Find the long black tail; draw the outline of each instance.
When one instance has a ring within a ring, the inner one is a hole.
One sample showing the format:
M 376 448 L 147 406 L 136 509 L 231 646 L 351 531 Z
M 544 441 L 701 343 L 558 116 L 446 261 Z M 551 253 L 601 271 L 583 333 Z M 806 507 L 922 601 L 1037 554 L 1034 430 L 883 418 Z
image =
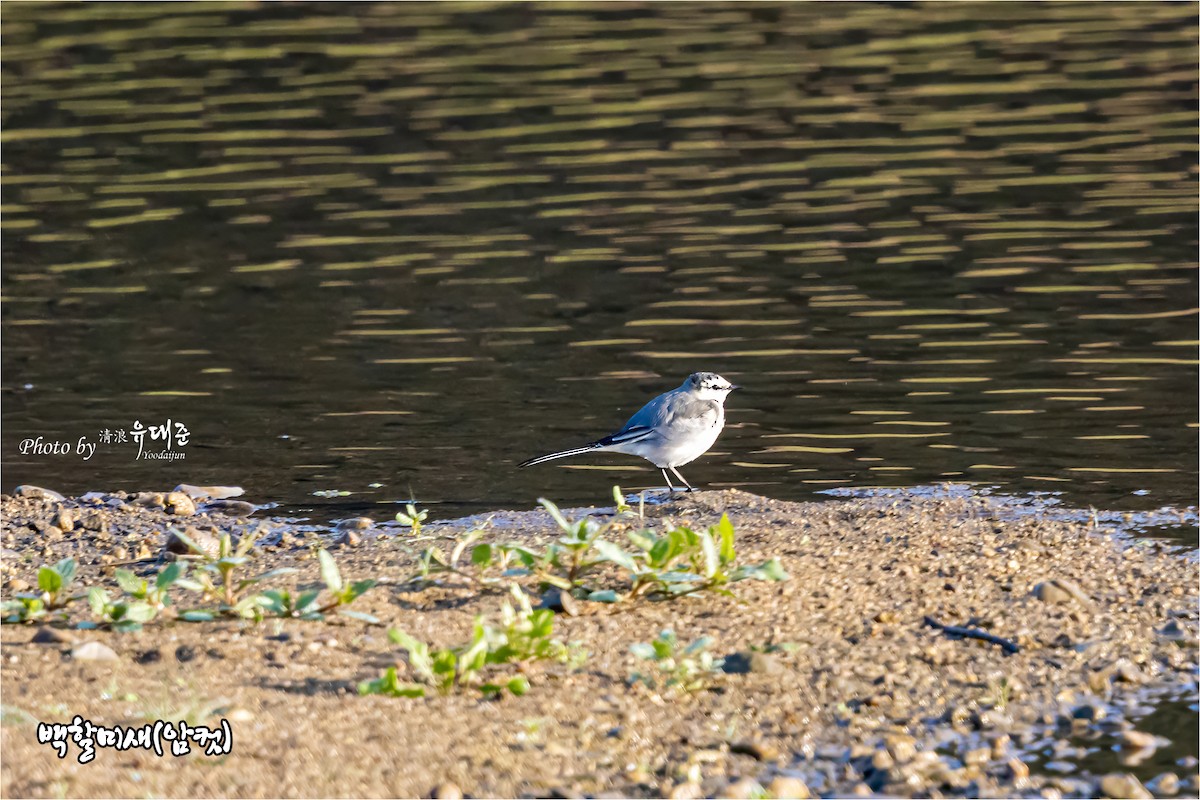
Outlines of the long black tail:
M 517 468 L 523 468 L 561 458 L 577 455 L 602 449 L 604 446 L 597 442 L 585 446 L 549 454 L 529 459 L 519 464 Z

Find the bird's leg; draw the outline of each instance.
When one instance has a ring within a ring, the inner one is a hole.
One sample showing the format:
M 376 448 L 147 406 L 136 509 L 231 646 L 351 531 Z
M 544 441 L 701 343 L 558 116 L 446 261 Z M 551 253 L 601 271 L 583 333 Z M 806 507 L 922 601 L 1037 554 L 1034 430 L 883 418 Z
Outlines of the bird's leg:
M 679 478 L 683 484 L 687 487 L 687 491 L 690 492 L 696 491 L 695 490 L 678 471 L 675 467 L 670 467 L 671 470 L 677 478 Z
M 669 492 L 673 493 L 675 491 L 675 487 L 673 486 L 665 468 L 660 468 L 669 489 Z

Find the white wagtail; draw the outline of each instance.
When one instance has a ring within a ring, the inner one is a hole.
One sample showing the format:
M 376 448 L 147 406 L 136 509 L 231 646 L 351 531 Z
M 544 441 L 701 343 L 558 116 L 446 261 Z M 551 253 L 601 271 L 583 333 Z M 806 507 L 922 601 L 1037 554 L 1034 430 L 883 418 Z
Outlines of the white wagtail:
M 668 474 L 667 468 L 692 492 L 692 487 L 678 471 L 677 467 L 691 462 L 709 450 L 723 429 L 725 420 L 723 404 L 729 393 L 738 388 L 719 375 L 709 372 L 698 372 L 689 376 L 680 387 L 660 395 L 645 405 L 617 432 L 584 446 L 532 458 L 517 466 L 522 468 L 552 460 L 592 452 L 616 452 L 639 456 L 648 460 L 660 469 L 671 492 L 675 489 Z

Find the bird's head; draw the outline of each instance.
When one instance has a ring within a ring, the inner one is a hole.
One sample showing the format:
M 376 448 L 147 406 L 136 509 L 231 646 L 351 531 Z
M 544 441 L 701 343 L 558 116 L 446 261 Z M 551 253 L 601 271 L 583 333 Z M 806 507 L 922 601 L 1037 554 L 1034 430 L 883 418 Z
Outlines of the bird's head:
M 683 384 L 683 388 L 696 395 L 701 399 L 710 399 L 723 402 L 730 392 L 741 387 L 734 385 L 719 375 L 709 372 L 697 372 L 689 376 Z

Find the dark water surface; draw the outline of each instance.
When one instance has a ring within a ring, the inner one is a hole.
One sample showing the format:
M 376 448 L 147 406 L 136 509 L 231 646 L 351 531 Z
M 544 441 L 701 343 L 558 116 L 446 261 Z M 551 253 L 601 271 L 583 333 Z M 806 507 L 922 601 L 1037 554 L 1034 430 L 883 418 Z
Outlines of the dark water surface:
M 1197 4 L 682 5 L 275 5 L 5 4 L 3 8 L 3 489 L 30 482 L 64 491 L 167 488 L 179 482 L 244 484 L 251 499 L 332 517 L 413 497 L 451 509 L 529 505 L 540 494 L 571 504 L 602 500 L 613 482 L 630 490 L 658 484 L 657 470 L 628 457 L 602 455 L 518 472 L 512 465 L 537 453 L 586 442 L 619 426 L 641 403 L 702 368 L 747 386 L 730 400 L 728 429 L 711 455 L 683 471 L 690 481 L 796 499 L 836 486 L 979 482 L 1018 492 L 1057 491 L 1072 505 L 1135 509 L 1197 502 Z M 172 421 L 188 428 L 183 460 L 140 459 L 131 431 Z M 95 456 L 20 452 L 35 439 L 97 445 Z

